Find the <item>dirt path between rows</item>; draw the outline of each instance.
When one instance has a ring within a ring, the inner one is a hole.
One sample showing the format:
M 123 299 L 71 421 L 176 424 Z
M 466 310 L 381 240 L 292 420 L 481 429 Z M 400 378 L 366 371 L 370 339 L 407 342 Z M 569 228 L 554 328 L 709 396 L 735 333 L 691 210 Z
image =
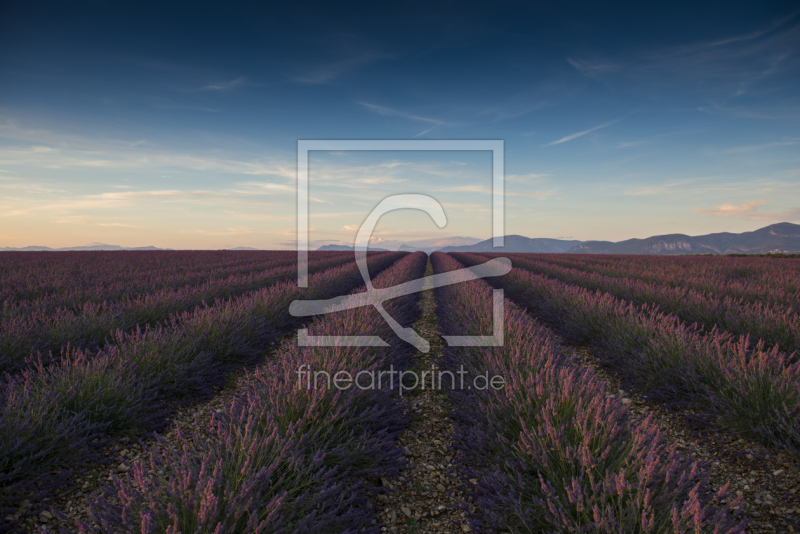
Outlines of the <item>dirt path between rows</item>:
M 448 410 L 446 398 L 441 391 L 430 388 L 430 377 L 426 389 L 419 387 L 406 396 L 407 409 L 414 414 L 412 422 L 399 438 L 400 445 L 404 447 L 408 463 L 403 475 L 397 479 L 383 479 L 382 483 L 389 491 L 376 497 L 372 502 L 380 511 L 379 517 L 384 524 L 383 532 L 417 534 L 427 533 L 452 534 L 471 531 L 467 521 L 468 512 L 472 512 L 465 482 L 458 477 L 453 464 L 457 454 L 452 448 L 454 427 L 447 414 Z M 426 354 L 421 352 L 416 354 L 418 376 L 424 371 L 437 372 L 436 362 L 444 344 L 437 330 L 435 310 L 436 306 L 430 284 L 426 282 L 420 301 L 421 316 L 412 327 L 431 344 L 431 350 Z M 430 277 L 434 272 L 429 261 L 425 274 Z

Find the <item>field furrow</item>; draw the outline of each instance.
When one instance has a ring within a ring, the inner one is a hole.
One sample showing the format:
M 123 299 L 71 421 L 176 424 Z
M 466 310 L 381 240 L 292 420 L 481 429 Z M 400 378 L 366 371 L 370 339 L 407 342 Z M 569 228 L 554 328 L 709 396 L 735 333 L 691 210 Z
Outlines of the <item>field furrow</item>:
M 775 348 L 767 349 L 763 343 L 753 344 L 746 335 L 738 336 L 716 332 L 703 333 L 674 316 L 647 305 L 637 306 L 608 294 L 575 286 L 515 267 L 506 277 L 492 279 L 492 283 L 507 290 L 510 298 L 536 316 L 548 322 L 571 343 L 593 345 L 610 364 L 626 374 L 630 380 L 654 398 L 667 402 L 698 407 L 719 423 L 765 443 L 783 446 L 797 454 L 800 445 L 800 362 L 791 363 Z M 484 257 L 457 253 L 458 258 L 468 264 L 480 263 Z
M 115 303 L 85 304 L 78 310 L 62 309 L 51 312 L 42 310 L 0 321 L 0 373 L 16 373 L 39 362 L 46 365 L 68 357 L 76 350 L 96 350 L 109 341 L 115 342 L 120 336 L 138 328 L 144 328 L 171 320 L 203 305 L 215 306 L 226 299 L 231 299 L 273 284 L 284 282 L 296 276 L 296 265 L 290 261 L 281 265 L 245 275 L 237 275 L 182 289 L 165 289 Z M 352 261 L 349 257 L 339 255 L 331 258 L 312 256 L 308 269 L 311 274 Z M 28 361 L 33 356 L 34 362 Z
M 69 475 L 69 470 L 91 459 L 110 434 L 161 428 L 169 418 L 169 403 L 211 396 L 214 385 L 223 381 L 229 370 L 259 361 L 271 345 L 297 320 L 288 314 L 289 303 L 298 298 L 328 298 L 345 293 L 362 282 L 359 271 L 353 263 L 311 275 L 308 290 L 300 290 L 293 281 L 286 281 L 234 300 L 228 300 L 213 308 L 202 308 L 178 317 L 171 326 L 160 326 L 119 336 L 114 346 L 99 355 L 77 351 L 53 366 L 40 366 L 8 380 L 0 390 L 1 409 L 0 416 L 0 486 L 2 493 L 3 517 L 15 511 L 23 498 L 40 499 L 50 495 Z M 387 253 L 369 256 L 370 272 L 377 275 L 406 254 Z
M 663 534 L 800 532 L 800 364 L 796 353 L 800 320 L 793 302 L 800 292 L 794 273 L 800 263 L 784 258 L 680 258 L 508 253 L 513 265 L 507 274 L 478 281 L 460 270 L 499 257 L 494 253 L 369 253 L 368 268 L 374 287 L 418 291 L 376 305 L 350 252 L 310 253 L 308 289 L 296 286 L 296 252 L 218 252 L 11 255 L 1 264 L 0 387 L 0 531 L 100 534 L 364 533 L 417 534 L 581 532 Z M 292 301 L 328 300 L 340 310 L 302 319 L 288 313 Z M 323 344 L 318 336 L 379 336 L 385 343 L 346 344 L 343 337 Z M 503 295 L 501 315 L 492 299 Z M 406 330 L 399 339 L 393 320 Z
M 708 293 L 681 286 L 673 287 L 656 282 L 647 282 L 626 277 L 616 277 L 564 267 L 539 260 L 532 256 L 512 255 L 514 266 L 570 284 L 596 291 L 604 292 L 637 305 L 646 304 L 659 307 L 664 313 L 671 314 L 690 324 L 697 323 L 709 330 L 716 328 L 737 335 L 749 335 L 754 342 L 762 339 L 770 346 L 777 345 L 781 351 L 791 354 L 800 351 L 800 316 L 785 303 L 766 305 L 760 302 L 748 302 L 726 295 L 722 289 Z
M 408 344 L 381 347 L 298 347 L 295 340 L 287 340 L 277 349 L 276 358 L 240 379 L 238 392 L 211 423 L 209 432 L 186 437 L 183 449 L 175 448 L 149 457 L 148 461 L 134 464 L 131 475 L 114 479 L 106 494 L 97 498 L 90 517 L 81 524 L 81 532 L 127 532 L 144 524 L 147 532 L 235 532 L 378 532 L 377 514 L 368 499 L 383 490 L 379 485 L 382 478 L 398 476 L 404 460 L 395 440 L 409 418 L 397 394 L 398 380 L 388 383 L 376 373 L 407 369 L 411 362 Z M 378 335 L 391 340 L 392 332 L 374 308 L 368 306 L 326 315 L 308 324 L 310 335 Z M 408 255 L 377 277 L 375 286 L 393 285 L 422 276 L 426 261 L 425 254 Z M 411 295 L 386 303 L 386 309 L 401 325 L 410 325 L 418 314 L 417 295 Z M 343 385 L 334 378 L 342 373 L 365 374 Z M 383 387 L 368 387 L 364 377 L 371 373 L 371 386 L 376 378 Z
M 476 480 L 476 501 L 480 512 L 471 518 L 475 529 L 495 529 L 516 532 L 744 532 L 743 524 L 732 514 L 739 501 L 722 504 L 726 491 L 711 492 L 699 466 L 666 441 L 652 419 L 631 420 L 620 398 L 606 395 L 604 386 L 591 371 L 574 360 L 544 328 L 506 300 L 504 318 L 504 345 L 497 347 L 448 347 L 441 368 L 464 374 L 464 383 L 474 387 L 453 387 L 448 393 L 456 426 L 455 446 L 465 454 L 461 464 L 465 478 Z M 437 306 L 442 333 L 492 336 L 492 288 L 481 280 L 437 290 Z M 431 258 L 437 272 L 445 272 L 462 267 L 454 258 L 435 252 Z M 501 379 L 504 387 L 493 386 Z
M 629 278 L 670 287 L 691 289 L 719 296 L 727 296 L 751 303 L 760 302 L 767 305 L 791 307 L 796 311 L 800 311 L 800 287 L 797 282 L 800 272 L 800 262 L 788 259 L 776 262 L 765 262 L 757 258 L 667 257 L 659 257 L 657 261 L 647 257 L 602 255 L 536 254 L 534 259 L 563 267 L 619 278 Z M 508 257 L 526 258 L 527 254 L 512 254 Z

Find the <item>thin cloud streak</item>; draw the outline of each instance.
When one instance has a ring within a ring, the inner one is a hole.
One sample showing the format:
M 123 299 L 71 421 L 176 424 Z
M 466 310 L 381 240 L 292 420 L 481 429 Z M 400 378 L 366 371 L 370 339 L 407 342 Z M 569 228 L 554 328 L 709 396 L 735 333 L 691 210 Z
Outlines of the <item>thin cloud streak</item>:
M 725 177 L 699 177 L 673 181 L 661 184 L 625 189 L 622 193 L 627 196 L 641 197 L 650 196 L 668 196 L 675 197 L 713 195 L 748 194 L 752 195 L 777 194 L 784 195 L 794 193 L 797 188 L 796 183 L 781 180 L 769 179 L 754 180 L 745 182 L 725 181 Z
M 769 148 L 799 144 L 797 140 L 792 140 L 788 141 L 775 142 L 758 145 L 742 146 L 729 149 L 723 151 L 723 153 L 733 154 L 740 153 L 747 153 Z
M 513 182 L 530 183 L 540 183 L 546 181 L 546 177 L 551 175 L 540 173 L 527 173 L 525 174 L 506 174 L 503 178 L 507 181 Z
M 368 53 L 366 54 L 356 55 L 328 63 L 319 65 L 308 70 L 306 73 L 290 77 L 290 79 L 296 82 L 308 84 L 326 84 L 340 77 L 346 73 L 367 65 L 379 60 L 391 58 L 391 56 L 379 53 Z
M 576 60 L 568 57 L 567 62 L 585 76 L 594 78 L 606 73 L 618 71 L 622 68 L 622 65 L 608 61 L 600 61 Z
M 552 142 L 542 145 L 542 147 L 547 147 L 564 143 L 570 141 L 588 134 L 598 130 L 604 128 L 608 127 L 619 122 L 622 119 L 617 119 L 592 128 L 566 136 L 562 138 Z
M 431 123 L 437 126 L 446 123 L 440 120 L 416 115 L 365 102 L 359 102 L 357 103 L 378 114 L 386 116 L 394 116 L 417 121 Z
M 714 41 L 697 41 L 641 51 L 633 50 L 618 59 L 610 60 L 606 59 L 590 60 L 567 58 L 568 62 L 584 76 L 630 88 L 632 84 L 648 90 L 658 87 L 674 87 L 686 81 L 698 83 L 707 92 L 718 98 L 737 98 L 752 92 L 764 94 L 773 92 L 782 85 L 784 90 L 792 85 L 785 83 L 781 84 L 777 76 L 795 76 L 800 68 L 800 55 L 795 44 L 800 36 L 800 26 L 796 21 L 799 9 L 789 15 L 748 33 Z M 709 106 L 701 106 L 705 112 Z M 771 113 L 773 117 L 781 113 Z
M 436 124 L 430 128 L 412 137 L 415 138 L 416 138 L 429 132 L 440 125 L 441 123 L 440 124 Z
M 217 83 L 213 83 L 205 86 L 200 90 L 215 91 L 224 91 L 233 89 L 244 85 L 246 81 L 246 77 L 239 77 L 235 79 L 227 82 Z

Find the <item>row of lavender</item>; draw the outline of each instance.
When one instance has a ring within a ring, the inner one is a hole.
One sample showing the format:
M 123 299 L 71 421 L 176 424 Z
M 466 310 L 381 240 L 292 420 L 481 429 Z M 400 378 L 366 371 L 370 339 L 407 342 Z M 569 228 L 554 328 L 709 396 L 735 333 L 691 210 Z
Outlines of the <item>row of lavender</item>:
M 702 292 L 726 296 L 752 303 L 758 302 L 792 308 L 800 312 L 800 261 L 795 259 L 771 259 L 747 257 L 726 257 L 662 256 L 602 255 L 537 254 L 538 259 L 563 266 L 613 277 L 632 278 L 668 286 L 694 289 Z
M 127 332 L 169 320 L 171 316 L 189 311 L 204 304 L 239 296 L 268 285 L 296 277 L 296 259 L 285 257 L 268 263 L 257 270 L 244 274 L 235 274 L 225 277 L 219 276 L 201 284 L 177 288 L 167 287 L 136 297 L 131 297 L 108 303 L 87 303 L 76 309 L 63 308 L 53 311 L 43 308 L 30 311 L 26 314 L 0 320 L 0 373 L 15 373 L 30 366 L 29 356 L 40 353 L 36 359 L 48 363 L 67 357 L 74 350 L 94 350 L 100 348 L 110 336 L 119 337 L 116 331 Z M 313 273 L 352 261 L 352 257 L 347 255 L 315 255 L 309 261 L 309 272 Z
M 726 489 L 713 493 L 704 479 L 702 467 L 681 456 L 674 446 L 666 442 L 651 418 L 631 422 L 619 397 L 607 396 L 603 384 L 586 368 L 569 359 L 549 331 L 506 300 L 503 329 L 504 345 L 497 347 L 447 347 L 441 361 L 442 368 L 455 374 L 466 370 L 466 381 L 450 389 L 451 416 L 456 423 L 455 446 L 463 452 L 460 463 L 465 478 L 476 482 L 476 502 L 480 511 L 471 519 L 473 530 L 495 529 L 517 532 L 554 532 L 731 533 L 744 531 L 744 522 L 737 519 L 733 510 L 739 503 L 722 504 Z M 437 315 L 442 334 L 493 335 L 491 287 L 482 281 L 436 289 Z M 436 272 L 447 272 L 463 266 L 452 257 L 436 252 L 430 257 Z M 477 376 L 502 377 L 488 383 L 505 384 L 502 388 L 469 386 Z
M 161 456 L 151 455 L 149 462 L 140 463 L 124 479 L 115 479 L 105 496 L 94 503 L 92 519 L 80 525 L 82 532 L 189 533 L 306 533 L 311 532 L 378 533 L 375 510 L 370 509 L 368 496 L 378 490 L 373 482 L 383 476 L 399 476 L 403 453 L 394 440 L 409 420 L 395 391 L 397 383 L 382 382 L 382 388 L 376 387 L 375 374 L 388 369 L 400 370 L 411 366 L 409 347 L 298 347 L 293 340 L 282 344 L 275 360 L 240 379 L 240 391 L 206 433 L 188 436 L 184 450 Z M 374 308 L 368 306 L 324 316 L 309 326 L 311 335 L 371 334 L 393 339 L 394 335 Z M 422 277 L 428 257 L 418 252 L 399 261 L 376 279 L 375 286 L 389 286 Z M 389 302 L 386 309 L 402 324 L 409 325 L 418 313 L 415 294 Z M 339 389 L 319 376 L 335 376 L 344 371 L 361 378 L 360 388 L 348 383 Z
M 655 276 L 673 276 L 685 280 L 690 280 L 696 277 L 703 277 L 731 282 L 738 280 L 766 286 L 774 286 L 795 289 L 800 289 L 800 282 L 796 279 L 800 274 L 800 263 L 795 259 L 788 258 L 776 259 L 772 258 L 739 256 L 686 256 L 682 255 L 653 257 L 644 255 L 600 255 L 562 254 L 562 258 L 590 265 L 595 264 L 609 268 L 623 268 L 627 265 L 635 265 L 645 273 Z M 547 255 L 552 257 L 557 255 Z
M 762 339 L 770 346 L 778 345 L 780 350 L 790 353 L 800 351 L 800 314 L 784 304 L 766 305 L 760 302 L 746 302 L 726 295 L 723 288 L 710 293 L 684 287 L 675 287 L 657 282 L 648 282 L 627 277 L 617 277 L 560 266 L 548 261 L 541 261 L 537 255 L 511 254 L 511 258 L 515 266 L 578 286 L 607 293 L 638 305 L 644 304 L 657 305 L 663 312 L 672 314 L 688 323 L 699 323 L 709 330 L 715 327 L 737 335 L 749 335 L 756 340 Z M 654 263 L 661 261 L 650 259 Z
M 296 253 L 285 251 L 85 251 L 81 252 L 0 252 L 0 303 L 4 308 L 31 300 L 43 307 L 79 307 L 86 302 L 100 302 L 144 294 L 161 289 L 196 285 L 218 277 L 251 272 L 273 262 L 289 262 L 295 259 Z
M 492 284 L 508 290 L 510 299 L 553 326 L 571 343 L 593 345 L 603 357 L 638 387 L 657 400 L 672 403 L 689 404 L 713 417 L 720 423 L 743 432 L 766 443 L 780 445 L 796 453 L 800 452 L 800 362 L 790 363 L 777 347 L 766 349 L 763 342 L 752 344 L 747 335 L 737 336 L 716 331 L 706 332 L 648 304 L 638 306 L 601 291 L 594 291 L 572 285 L 515 267 L 508 275 L 492 280 Z M 484 262 L 485 258 L 477 255 L 455 254 L 456 258 L 469 265 Z
M 167 324 L 115 336 L 114 343 L 99 353 L 88 351 L 72 351 L 56 364 L 49 366 L 40 365 L 0 384 L 0 505 L 13 506 L 21 497 L 36 500 L 52 494 L 70 475 L 71 468 L 89 460 L 110 435 L 158 428 L 168 420 L 170 402 L 203 399 L 225 380 L 227 370 L 261 360 L 271 344 L 284 334 L 292 319 L 288 312 L 290 302 L 299 298 L 328 298 L 347 292 L 362 282 L 357 266 L 351 263 L 310 276 L 309 289 L 299 289 L 294 281 L 280 282 L 240 298 L 222 301 L 212 308 L 201 308 L 176 316 Z M 372 273 L 377 274 L 406 254 L 402 253 L 372 254 L 368 261 Z M 1 518 L 11 509 L 0 510 Z

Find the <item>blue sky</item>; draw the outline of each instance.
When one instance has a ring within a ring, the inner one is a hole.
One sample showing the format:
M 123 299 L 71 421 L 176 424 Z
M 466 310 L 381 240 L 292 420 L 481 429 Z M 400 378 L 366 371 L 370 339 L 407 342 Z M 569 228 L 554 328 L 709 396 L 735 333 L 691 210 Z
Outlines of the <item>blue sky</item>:
M 556 6 L 410 2 L 391 8 L 376 5 L 250 4 L 63 2 L 57 4 L 6 2 L 0 8 L 0 246 L 78 246 L 93 242 L 178 248 L 294 247 L 297 139 L 501 139 L 505 141 L 506 233 L 538 237 L 617 240 L 661 234 L 751 230 L 776 222 L 800 222 L 800 7 L 796 2 L 706 3 L 560 3 Z M 392 247 L 400 242 L 448 236 L 490 237 L 491 159 L 487 153 L 312 153 L 311 243 L 350 242 L 370 209 L 388 193 L 428 193 L 444 205 L 449 224 L 440 230 L 423 214 L 408 212 L 387 214 L 376 232 L 376 241 Z

